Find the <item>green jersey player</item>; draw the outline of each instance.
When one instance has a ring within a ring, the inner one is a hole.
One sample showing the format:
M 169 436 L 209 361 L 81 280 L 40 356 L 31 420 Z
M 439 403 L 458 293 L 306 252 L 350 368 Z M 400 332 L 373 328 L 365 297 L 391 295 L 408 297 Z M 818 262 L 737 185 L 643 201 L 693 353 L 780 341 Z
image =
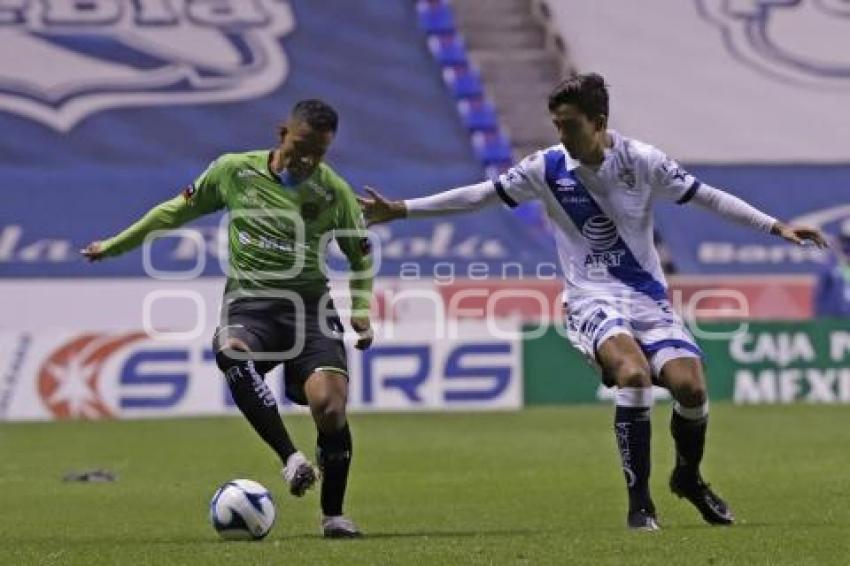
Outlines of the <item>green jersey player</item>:
M 323 535 L 330 537 L 359 536 L 359 529 L 341 513 L 353 445 L 345 411 L 348 389 L 346 355 L 341 336 L 343 329 L 328 292 L 324 255 L 330 239 L 334 237 L 351 265 L 352 328 L 359 334 L 358 349 L 369 348 L 372 338 L 369 316 L 372 284 L 372 265 L 370 248 L 360 209 L 351 187 L 322 160 L 337 131 L 338 115 L 329 105 L 316 99 L 297 102 L 281 131 L 277 149 L 222 155 L 179 195 L 156 206 L 140 220 L 116 236 L 89 244 L 81 253 L 92 261 L 122 254 L 141 245 L 151 234 L 177 227 L 200 216 L 222 209 L 228 209 L 229 269 L 220 325 L 213 340 L 217 364 L 224 374 L 235 403 L 259 435 L 275 450 L 284 465 L 283 474 L 293 494 L 299 497 L 317 481 L 318 474 L 301 451 L 296 450 L 278 412 L 276 399 L 264 381 L 264 374 L 280 363 L 284 363 L 287 398 L 310 408 L 318 431 L 317 456 L 322 473 L 321 499 Z

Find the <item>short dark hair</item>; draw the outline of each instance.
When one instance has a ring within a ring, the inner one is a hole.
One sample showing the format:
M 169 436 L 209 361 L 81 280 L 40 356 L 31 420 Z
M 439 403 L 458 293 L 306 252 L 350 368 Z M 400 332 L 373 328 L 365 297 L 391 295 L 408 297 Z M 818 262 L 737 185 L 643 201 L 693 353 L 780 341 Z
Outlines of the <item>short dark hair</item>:
M 594 118 L 599 115 L 609 116 L 609 98 L 607 86 L 603 77 L 596 73 L 575 74 L 560 82 L 552 91 L 548 100 L 548 109 L 553 113 L 559 105 L 566 104 L 574 105 L 589 118 Z
M 297 102 L 291 112 L 291 118 L 297 119 L 306 123 L 312 128 L 319 131 L 337 133 L 339 118 L 337 113 L 330 105 L 319 99 L 307 99 Z

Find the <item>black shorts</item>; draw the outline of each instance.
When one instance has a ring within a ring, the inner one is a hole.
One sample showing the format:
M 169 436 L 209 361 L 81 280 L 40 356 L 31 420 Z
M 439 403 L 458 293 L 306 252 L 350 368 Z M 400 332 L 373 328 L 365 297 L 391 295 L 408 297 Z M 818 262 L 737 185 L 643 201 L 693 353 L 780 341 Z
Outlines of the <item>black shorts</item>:
M 303 308 L 296 307 L 293 301 L 287 299 L 243 297 L 222 305 L 221 324 L 217 330 L 213 342 L 214 351 L 219 351 L 229 337 L 236 338 L 246 343 L 251 350 L 250 357 L 259 373 L 264 374 L 281 363 L 284 367 L 286 396 L 292 401 L 301 405 L 307 404 L 304 388 L 307 378 L 316 371 L 329 371 L 347 379 L 347 365 L 345 349 L 342 338 L 344 329 L 329 297 L 325 296 L 321 299 L 302 299 Z

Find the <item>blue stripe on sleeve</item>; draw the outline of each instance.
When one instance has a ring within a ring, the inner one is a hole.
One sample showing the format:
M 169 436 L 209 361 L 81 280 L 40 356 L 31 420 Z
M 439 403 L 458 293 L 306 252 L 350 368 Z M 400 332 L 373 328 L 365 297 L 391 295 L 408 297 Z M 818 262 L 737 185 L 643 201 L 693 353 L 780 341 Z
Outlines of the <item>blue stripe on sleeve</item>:
M 701 184 L 699 180 L 695 179 L 692 185 L 680 199 L 675 202 L 680 205 L 685 204 L 691 200 L 700 188 Z
M 498 195 L 507 206 L 511 208 L 516 208 L 518 205 L 518 203 L 508 195 L 501 181 L 497 179 L 494 183 L 495 188 Z

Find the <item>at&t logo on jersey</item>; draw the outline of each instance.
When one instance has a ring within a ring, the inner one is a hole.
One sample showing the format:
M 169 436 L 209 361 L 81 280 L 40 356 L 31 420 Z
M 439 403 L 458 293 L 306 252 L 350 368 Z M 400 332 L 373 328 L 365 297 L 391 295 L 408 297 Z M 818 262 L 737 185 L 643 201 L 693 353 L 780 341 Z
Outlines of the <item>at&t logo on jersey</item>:
M 611 219 L 604 215 L 597 215 L 588 219 L 581 227 L 581 232 L 587 241 L 591 249 L 591 253 L 587 254 L 585 258 L 585 266 L 589 268 L 604 268 L 621 266 L 624 250 L 615 249 L 620 237 L 616 226 Z
M 61 132 L 70 131 L 82 118 L 105 109 L 120 107 L 231 102 L 256 98 L 277 88 L 288 75 L 288 63 L 279 40 L 294 28 L 294 16 L 286 0 L 3 0 L 0 6 L 0 109 L 43 123 Z
M 588 242 L 592 250 L 598 252 L 606 251 L 615 246 L 619 239 L 619 234 L 616 227 L 611 219 L 603 215 L 597 215 L 590 218 L 582 225 L 581 230 L 582 234 Z
M 725 46 L 734 57 L 761 72 L 783 81 L 822 86 L 850 86 L 850 3 L 846 0 L 696 0 L 700 15 L 720 29 Z

